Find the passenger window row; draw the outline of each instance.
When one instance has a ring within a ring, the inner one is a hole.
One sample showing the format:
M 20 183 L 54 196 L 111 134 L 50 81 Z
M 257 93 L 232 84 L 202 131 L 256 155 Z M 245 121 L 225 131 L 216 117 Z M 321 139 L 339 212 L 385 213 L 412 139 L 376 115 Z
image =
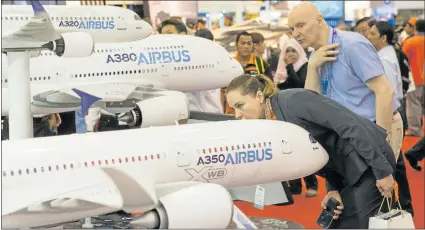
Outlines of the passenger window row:
M 72 78 L 76 78 L 100 76 L 109 76 L 116 75 L 133 74 L 142 73 L 140 74 L 147 73 L 153 73 L 158 71 L 158 69 L 156 68 L 154 69 L 148 69 L 124 71 L 120 71 L 104 72 L 93 73 L 77 74 L 71 75 Z
M 45 76 L 43 77 L 38 77 L 30 78 L 30 81 L 36 81 L 39 80 L 37 81 L 45 80 L 49 80 L 52 78 L 49 76 Z M 5 79 L 4 82 L 7 83 L 8 81 L 8 79 Z
M 123 48 L 122 50 L 120 50 L 115 48 L 113 49 L 96 49 L 95 48 L 94 53 L 98 53 L 111 52 L 124 52 Z M 132 48 L 131 46 L 130 48 Z
M 201 65 L 191 66 L 174 67 L 174 70 L 188 70 L 201 69 L 210 68 L 214 68 L 214 64 L 209 64 L 205 65 Z
M 205 154 L 208 152 L 209 153 L 215 153 L 219 152 L 228 151 L 243 150 L 253 148 L 265 148 L 267 147 L 267 143 L 265 142 L 261 143 L 260 141 L 258 144 L 254 143 L 252 145 L 250 144 L 244 145 L 246 144 L 238 145 L 234 146 L 236 145 L 221 147 L 217 147 L 205 149 L 202 149 L 202 153 Z M 268 147 L 271 147 L 272 142 L 268 142 Z
M 53 21 L 66 20 L 114 20 L 114 17 L 51 17 L 50 19 Z M 20 16 L 14 16 L 16 17 L 10 16 L 12 17 L 1 17 L 2 19 L 7 20 L 27 20 L 27 21 L 31 18 L 27 16 L 26 17 Z
M 27 174 L 27 175 L 31 174 L 35 174 L 39 173 L 57 171 L 85 167 L 94 166 L 92 167 L 113 164 L 111 165 L 120 164 L 139 162 L 143 161 L 157 160 L 161 159 L 161 154 L 151 154 L 149 155 L 145 155 L 144 157 L 140 156 L 127 157 L 123 158 L 111 159 L 110 161 L 106 160 L 100 160 L 86 161 L 83 163 L 79 162 L 75 165 L 72 163 L 60 165 L 43 167 L 43 166 L 31 169 L 27 168 L 25 171 L 20 169 L 17 170 L 5 171 L 2 172 L 3 177 L 6 177 L 7 175 L 14 176 L 22 175 Z
M 162 50 L 177 49 L 182 49 L 185 47 L 182 45 L 179 45 L 175 46 L 170 46 L 154 47 L 146 47 L 146 50 Z

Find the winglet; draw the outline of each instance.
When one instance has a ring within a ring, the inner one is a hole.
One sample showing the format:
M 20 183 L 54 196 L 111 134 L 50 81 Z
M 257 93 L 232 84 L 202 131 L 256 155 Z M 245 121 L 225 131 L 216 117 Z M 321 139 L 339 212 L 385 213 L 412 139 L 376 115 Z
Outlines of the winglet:
M 30 3 L 31 1 L 31 5 L 33 9 L 35 15 L 45 12 L 47 13 L 41 3 L 37 0 L 31 0 Z
M 75 89 L 71 89 L 81 98 L 81 110 L 82 114 L 86 114 L 91 105 L 92 105 L 97 101 L 101 100 L 102 98 L 97 97 L 93 95 L 87 93 L 74 88 Z

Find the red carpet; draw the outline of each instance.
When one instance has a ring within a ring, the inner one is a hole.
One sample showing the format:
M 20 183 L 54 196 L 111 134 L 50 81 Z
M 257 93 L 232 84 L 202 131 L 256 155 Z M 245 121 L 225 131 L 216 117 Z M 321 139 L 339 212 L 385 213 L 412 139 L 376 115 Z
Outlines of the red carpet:
M 254 208 L 252 203 L 244 202 L 234 202 L 247 216 L 258 216 L 279 218 L 296 222 L 302 225 L 306 228 L 319 228 L 319 226 L 315 224 L 317 218 L 321 211 L 320 203 L 326 192 L 324 180 L 320 177 L 317 177 L 319 182 L 319 192 L 317 197 L 311 198 L 307 198 L 304 196 L 305 192 L 305 187 L 302 195 L 295 195 L 294 198 L 295 202 L 293 205 L 277 207 L 279 206 L 268 206 L 261 210 Z M 424 201 L 425 194 L 424 190 L 425 182 L 424 170 L 420 172 L 413 170 L 407 162 L 406 163 L 407 171 L 411 193 L 413 202 L 413 206 L 415 214 L 414 219 L 416 229 L 421 229 L 425 228 L 424 220 L 425 214 L 424 210 L 425 200 Z M 403 152 L 409 149 L 419 140 L 416 138 L 406 137 L 403 146 Z M 424 169 L 424 161 L 420 162 L 423 169 Z

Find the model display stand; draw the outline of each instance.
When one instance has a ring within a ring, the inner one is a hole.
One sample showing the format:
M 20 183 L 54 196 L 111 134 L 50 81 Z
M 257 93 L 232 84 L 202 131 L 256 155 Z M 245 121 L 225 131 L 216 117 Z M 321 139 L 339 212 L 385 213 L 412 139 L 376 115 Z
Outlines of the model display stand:
M 90 218 L 93 225 L 93 229 L 132 229 L 132 226 L 130 224 L 132 217 L 127 215 L 125 216 L 117 214 L 110 214 L 112 215 L 107 215 L 95 217 Z M 256 225 L 258 229 L 303 229 L 304 227 L 297 223 L 280 219 L 265 217 L 249 217 L 250 220 Z M 83 229 L 83 225 L 85 221 L 84 219 L 78 222 L 69 223 L 65 224 L 57 228 L 68 229 Z M 232 222 L 227 229 L 237 229 L 236 223 Z
M 272 218 L 266 217 L 258 217 L 250 216 L 249 219 L 256 225 L 257 229 L 304 229 L 304 227 L 303 226 L 299 224 L 294 222 L 281 219 Z M 237 229 L 236 223 L 232 222 L 228 228 L 229 229 Z

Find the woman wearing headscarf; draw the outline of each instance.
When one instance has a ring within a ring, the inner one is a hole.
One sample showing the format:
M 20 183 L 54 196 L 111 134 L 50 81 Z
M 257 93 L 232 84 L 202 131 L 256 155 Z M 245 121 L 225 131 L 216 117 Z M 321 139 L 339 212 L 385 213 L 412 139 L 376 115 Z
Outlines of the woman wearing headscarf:
M 277 87 L 281 90 L 292 88 L 304 88 L 307 72 L 308 60 L 305 52 L 296 40 L 292 38 L 285 40 L 282 47 L 278 65 L 274 81 Z
M 277 86 L 279 90 L 283 90 L 293 88 L 304 88 L 307 72 L 308 60 L 305 52 L 295 39 L 291 38 L 283 40 L 282 47 L 277 70 L 274 81 Z M 313 197 L 317 195 L 318 184 L 317 179 L 314 174 L 303 178 L 307 188 L 306 195 L 308 197 Z M 290 189 L 293 194 L 302 194 L 302 186 L 301 179 L 297 179 L 295 180 L 289 181 Z

